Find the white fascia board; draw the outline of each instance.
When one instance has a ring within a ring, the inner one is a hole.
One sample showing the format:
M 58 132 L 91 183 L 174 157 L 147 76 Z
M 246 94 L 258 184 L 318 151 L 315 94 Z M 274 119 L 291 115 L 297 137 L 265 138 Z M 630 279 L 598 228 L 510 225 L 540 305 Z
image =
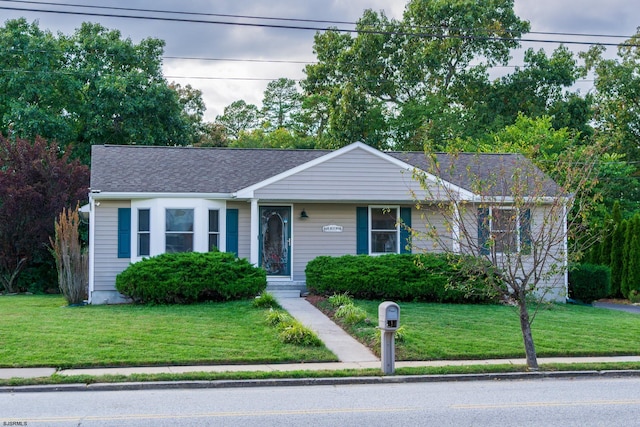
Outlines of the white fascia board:
M 479 196 L 475 195 L 469 199 L 462 199 L 465 201 L 477 203 L 485 203 L 508 204 L 512 204 L 516 202 L 516 198 L 509 196 Z M 559 197 L 545 196 L 537 197 L 523 197 L 517 199 L 527 203 L 535 203 L 550 204 L 554 203 L 559 200 L 562 200 L 566 203 L 569 199 L 565 197 Z
M 209 199 L 222 199 L 229 200 L 234 199 L 233 194 L 227 193 L 174 193 L 152 192 L 102 192 L 93 190 L 90 195 L 94 200 L 122 200 L 145 199 L 150 199 L 171 198 L 175 199 L 184 198 Z

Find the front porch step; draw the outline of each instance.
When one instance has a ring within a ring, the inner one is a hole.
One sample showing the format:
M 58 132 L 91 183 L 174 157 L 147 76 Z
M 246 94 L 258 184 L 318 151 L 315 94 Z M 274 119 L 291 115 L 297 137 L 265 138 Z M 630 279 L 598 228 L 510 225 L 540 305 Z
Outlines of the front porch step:
M 301 291 L 299 290 L 281 290 L 269 291 L 267 288 L 267 291 L 271 293 L 274 297 L 279 298 L 300 298 L 301 296 Z
M 288 298 L 299 298 L 303 294 L 307 293 L 306 283 L 299 281 L 268 281 L 266 291 L 271 293 L 277 296 Z

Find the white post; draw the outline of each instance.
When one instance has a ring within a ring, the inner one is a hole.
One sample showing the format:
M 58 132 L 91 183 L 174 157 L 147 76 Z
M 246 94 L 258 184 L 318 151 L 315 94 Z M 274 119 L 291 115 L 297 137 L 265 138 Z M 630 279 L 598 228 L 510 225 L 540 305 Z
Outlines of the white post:
M 250 261 L 253 265 L 258 266 L 259 262 L 259 214 L 258 199 L 251 199 L 250 220 Z

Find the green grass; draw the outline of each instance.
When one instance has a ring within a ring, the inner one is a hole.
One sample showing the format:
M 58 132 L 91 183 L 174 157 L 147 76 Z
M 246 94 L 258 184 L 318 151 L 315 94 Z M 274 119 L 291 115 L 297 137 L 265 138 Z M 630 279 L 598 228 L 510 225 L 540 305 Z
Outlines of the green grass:
M 179 364 L 227 364 L 335 361 L 336 357 L 324 347 L 304 347 L 282 343 L 278 337 L 278 331 L 265 322 L 265 309 L 252 308 L 250 300 L 236 302 L 162 306 L 139 306 L 133 305 L 66 307 L 66 301 L 60 296 L 1 296 L 0 301 L 0 367 L 28 367 L 47 366 L 64 368 L 75 367 Z
M 63 298 L 56 296 L 2 296 L 0 300 L 0 367 L 26 367 L 47 366 L 63 368 L 79 367 L 183 364 L 236 364 L 335 361 L 335 357 L 324 347 L 304 347 L 282 343 L 278 337 L 278 330 L 267 323 L 265 309 L 252 308 L 251 301 L 200 304 L 183 306 L 138 306 L 134 305 L 67 307 Z M 401 303 L 401 323 L 405 328 L 405 341 L 397 344 L 397 360 L 475 359 L 525 357 L 515 308 L 495 305 L 469 305 Z M 552 305 L 539 312 L 533 326 L 534 339 L 539 357 L 640 355 L 640 315 L 574 305 Z M 356 305 L 367 311 L 370 321 L 348 326 L 353 334 L 368 342 L 374 351 L 379 352 L 379 345 L 374 344 L 376 331 L 378 302 L 356 300 Z
M 405 340 L 396 347 L 397 360 L 478 359 L 524 357 L 524 352 L 517 308 L 497 305 L 468 305 L 413 303 L 400 303 L 401 313 L 401 324 L 406 327 Z M 545 307 L 537 314 L 532 329 L 538 357 L 567 356 L 593 356 L 640 355 L 640 315 L 582 306 L 553 304 Z M 357 300 L 356 305 L 365 309 L 371 321 L 369 325 L 344 326 L 354 335 L 370 344 L 373 350 L 379 353 L 379 348 L 373 343 L 379 302 Z

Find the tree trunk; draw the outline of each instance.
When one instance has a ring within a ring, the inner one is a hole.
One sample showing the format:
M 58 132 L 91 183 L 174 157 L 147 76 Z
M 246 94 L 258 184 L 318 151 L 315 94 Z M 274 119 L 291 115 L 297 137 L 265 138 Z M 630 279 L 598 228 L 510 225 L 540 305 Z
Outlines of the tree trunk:
M 518 302 L 521 328 L 524 344 L 528 369 L 532 371 L 537 371 L 539 367 L 538 366 L 537 357 L 530 324 L 528 310 L 525 298 L 521 298 Z

